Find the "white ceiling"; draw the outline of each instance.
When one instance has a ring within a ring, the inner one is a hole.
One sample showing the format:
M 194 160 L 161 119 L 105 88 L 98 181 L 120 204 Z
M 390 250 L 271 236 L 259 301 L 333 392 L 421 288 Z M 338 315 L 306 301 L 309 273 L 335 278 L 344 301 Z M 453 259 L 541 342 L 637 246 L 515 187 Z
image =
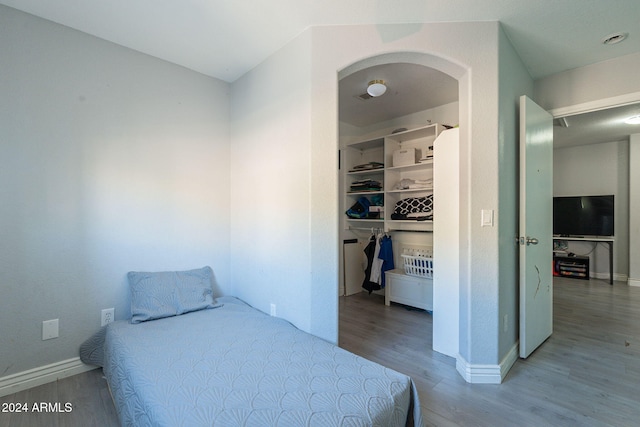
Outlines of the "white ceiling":
M 445 22 L 458 21 L 500 21 L 507 35 L 534 79 L 616 57 L 640 52 L 640 0 L 315 0 L 30 0 L 0 0 L 0 4 L 6 5 L 231 83 L 257 65 L 310 26 L 331 25 Z M 426 67 L 403 65 L 368 69 L 343 78 L 340 84 L 340 120 L 362 126 L 457 100 L 456 81 Z M 615 140 L 599 134 L 606 128 L 609 135 L 618 135 L 629 130 L 612 127 L 616 117 L 587 117 L 583 121 L 578 117 L 568 118 L 569 128 L 554 127 L 557 146 L 562 146 Z M 366 91 L 366 82 L 375 78 L 389 81 L 389 92 L 380 98 L 362 101 L 353 97 Z M 629 37 L 622 43 L 606 46 L 601 41 L 614 32 L 628 33 Z M 593 130 L 594 123 L 600 123 L 599 131 Z
M 251 69 L 310 26 L 357 24 L 416 23 L 463 21 L 501 21 L 506 33 L 534 79 L 572 68 L 640 51 L 639 16 L 640 0 L 348 0 L 69 0 L 0 0 L 1 3 L 223 80 L 232 82 Z M 615 46 L 603 46 L 601 40 L 610 34 L 619 31 L 630 33 L 628 40 Z
M 458 101 L 458 81 L 442 72 L 421 65 L 405 63 L 392 63 L 370 67 L 353 73 L 341 79 L 339 83 L 339 109 L 340 121 L 345 122 L 357 127 L 365 127 L 394 118 L 429 109 Z M 368 82 L 381 79 L 385 81 L 388 89 L 382 96 L 363 100 L 359 95 L 366 95 Z M 453 125 L 458 123 L 449 123 Z
M 636 103 L 577 115 L 567 116 L 559 120 L 554 120 L 554 147 L 559 148 L 581 145 L 586 145 L 605 142 L 628 141 L 630 134 L 640 133 L 640 125 L 627 124 L 623 122 L 630 117 L 640 115 L 640 104 Z

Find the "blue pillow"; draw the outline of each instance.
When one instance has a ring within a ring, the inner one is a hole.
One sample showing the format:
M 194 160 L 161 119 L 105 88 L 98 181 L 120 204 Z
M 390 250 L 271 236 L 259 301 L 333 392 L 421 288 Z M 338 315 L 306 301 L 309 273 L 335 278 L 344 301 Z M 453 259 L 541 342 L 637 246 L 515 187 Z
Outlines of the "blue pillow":
M 128 272 L 128 279 L 131 291 L 131 323 L 134 324 L 146 321 L 183 314 L 189 312 L 215 307 L 212 292 L 212 285 L 213 273 L 211 268 L 207 266 L 200 269 L 174 272 Z

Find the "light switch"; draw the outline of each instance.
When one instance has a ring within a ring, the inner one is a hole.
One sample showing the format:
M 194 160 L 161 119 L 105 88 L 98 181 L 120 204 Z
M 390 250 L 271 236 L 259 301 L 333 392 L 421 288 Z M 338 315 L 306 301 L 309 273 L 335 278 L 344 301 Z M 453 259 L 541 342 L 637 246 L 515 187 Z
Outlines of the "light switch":
M 481 226 L 483 227 L 487 227 L 487 226 L 491 227 L 494 225 L 493 216 L 494 210 L 482 209 L 481 212 Z

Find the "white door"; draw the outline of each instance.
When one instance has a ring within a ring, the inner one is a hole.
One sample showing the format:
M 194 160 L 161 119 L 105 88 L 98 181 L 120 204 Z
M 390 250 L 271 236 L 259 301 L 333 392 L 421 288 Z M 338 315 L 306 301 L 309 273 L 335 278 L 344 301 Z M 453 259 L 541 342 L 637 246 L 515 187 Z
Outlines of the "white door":
M 521 96 L 520 101 L 520 202 L 519 237 L 520 259 L 520 358 L 526 358 L 552 334 L 553 326 L 552 246 L 553 148 L 553 128 L 551 115 L 526 96 Z

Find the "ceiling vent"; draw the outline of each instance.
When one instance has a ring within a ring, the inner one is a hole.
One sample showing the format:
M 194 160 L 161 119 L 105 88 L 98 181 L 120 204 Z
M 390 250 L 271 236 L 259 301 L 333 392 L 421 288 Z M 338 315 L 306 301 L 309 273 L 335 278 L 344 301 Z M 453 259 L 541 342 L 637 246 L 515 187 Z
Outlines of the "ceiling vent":
M 565 117 L 561 117 L 554 120 L 553 123 L 554 126 L 557 127 L 567 128 L 569 125 Z
M 362 101 L 365 101 L 370 99 L 374 97 L 369 94 L 370 93 L 365 92 L 365 93 L 359 95 L 353 96 L 356 98 Z
M 608 36 L 602 40 L 602 43 L 606 45 L 611 45 L 616 44 L 621 42 L 627 38 L 627 34 L 622 32 L 617 32 L 619 33 L 614 33 Z

